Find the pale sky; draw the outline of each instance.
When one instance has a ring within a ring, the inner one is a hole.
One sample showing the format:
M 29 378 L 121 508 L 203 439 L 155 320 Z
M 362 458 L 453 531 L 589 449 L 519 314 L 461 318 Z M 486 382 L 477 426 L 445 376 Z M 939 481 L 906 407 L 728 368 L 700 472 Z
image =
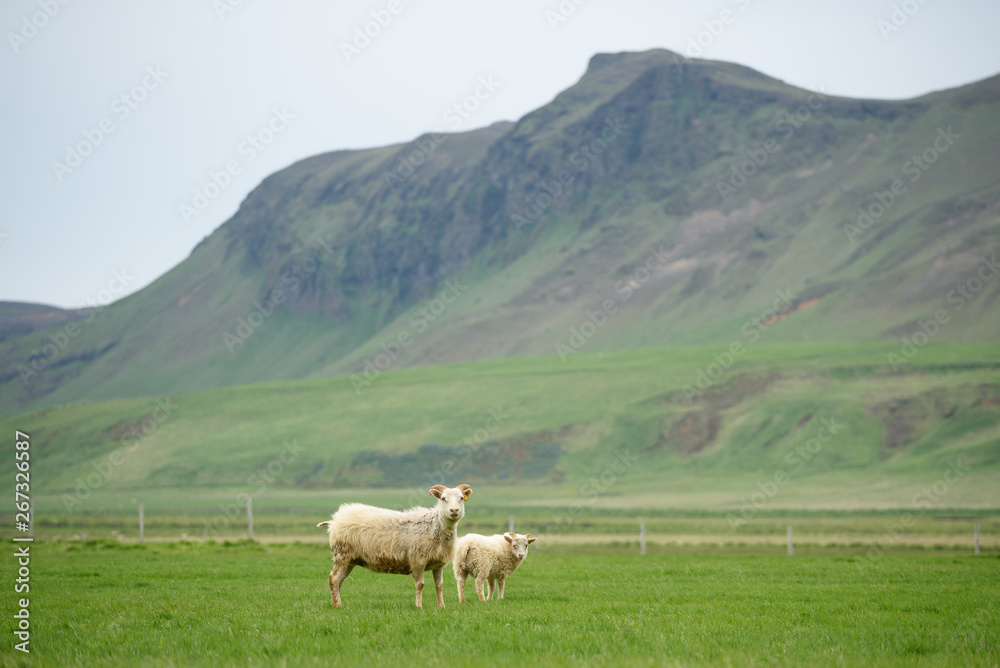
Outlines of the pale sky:
M 465 130 L 522 117 L 580 79 L 592 54 L 665 48 L 687 55 L 700 36 L 700 57 L 737 62 L 801 87 L 852 97 L 903 99 L 1000 74 L 1000 1 L 981 0 L 843 0 L 837 3 L 782 0 L 715 0 L 696 2 L 637 0 L 371 0 L 331 3 L 311 0 L 177 0 L 156 3 L 131 0 L 4 0 L 1 8 L 0 83 L 6 100 L 0 109 L 0 300 L 41 302 L 66 307 L 119 298 L 146 285 L 185 258 L 193 247 L 232 215 L 246 195 L 268 175 L 302 158 L 336 149 L 371 147 L 407 141 L 429 130 L 455 128 L 450 107 L 475 92 L 481 77 L 494 82 L 495 89 L 458 129 Z M 213 197 L 199 214 L 186 220 L 179 210 L 207 186 Z M 342 47 L 379 17 L 385 25 L 367 27 L 376 35 L 347 57 Z M 229 163 L 239 169 L 216 193 L 210 177 Z M 67 147 L 81 145 L 86 155 L 67 157 Z M 245 141 L 259 134 L 258 149 Z

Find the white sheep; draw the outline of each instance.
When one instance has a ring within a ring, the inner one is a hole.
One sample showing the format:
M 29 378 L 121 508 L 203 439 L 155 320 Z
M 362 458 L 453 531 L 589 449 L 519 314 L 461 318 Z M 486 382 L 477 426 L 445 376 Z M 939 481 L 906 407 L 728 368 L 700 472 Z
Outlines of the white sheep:
M 529 534 L 521 535 L 511 532 L 507 534 L 487 536 L 477 534 L 468 534 L 459 539 L 455 552 L 453 568 L 457 583 L 460 604 L 465 602 L 465 581 L 470 574 L 475 577 L 476 592 L 480 601 L 491 600 L 498 582 L 498 599 L 503 600 L 505 579 L 511 575 L 523 562 L 528 552 L 528 545 L 537 539 Z M 487 579 L 489 583 L 489 595 L 484 597 L 484 583 Z
M 438 606 L 443 608 L 443 568 L 453 558 L 457 537 L 457 525 L 464 515 L 464 503 L 473 494 L 470 485 L 463 484 L 454 489 L 437 484 L 430 489 L 430 494 L 439 500 L 435 508 L 415 507 L 402 512 L 354 503 L 343 504 L 330 520 L 317 524 L 327 527 L 334 565 L 329 578 L 332 606 L 342 607 L 340 592 L 341 585 L 356 565 L 375 572 L 412 575 L 416 589 L 416 606 L 421 608 L 425 570 L 433 571 Z

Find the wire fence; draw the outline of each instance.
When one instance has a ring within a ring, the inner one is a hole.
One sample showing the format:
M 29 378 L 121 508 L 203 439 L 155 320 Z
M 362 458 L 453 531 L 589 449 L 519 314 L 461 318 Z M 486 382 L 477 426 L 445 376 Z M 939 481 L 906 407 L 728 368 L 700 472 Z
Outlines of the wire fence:
M 551 512 L 533 509 L 510 513 L 494 508 L 471 513 L 461 522 L 459 533 L 530 533 L 540 539 L 534 549 L 565 548 L 587 545 L 605 545 L 640 555 L 672 549 L 698 547 L 784 549 L 790 558 L 805 548 L 845 548 L 860 554 L 879 555 L 899 550 L 961 550 L 975 555 L 1000 553 L 1000 512 L 955 513 L 951 512 L 916 516 L 885 511 L 874 513 L 811 513 L 795 516 L 760 517 L 734 527 L 722 513 L 690 513 L 650 510 L 640 515 L 596 512 L 566 528 Z M 325 532 L 315 527 L 318 520 L 328 517 L 328 512 L 256 504 L 249 498 L 244 507 L 225 506 L 181 511 L 139 503 L 134 509 L 92 511 L 69 514 L 45 513 L 31 516 L 31 535 L 42 541 L 113 540 L 125 542 L 208 541 L 313 542 L 325 544 Z

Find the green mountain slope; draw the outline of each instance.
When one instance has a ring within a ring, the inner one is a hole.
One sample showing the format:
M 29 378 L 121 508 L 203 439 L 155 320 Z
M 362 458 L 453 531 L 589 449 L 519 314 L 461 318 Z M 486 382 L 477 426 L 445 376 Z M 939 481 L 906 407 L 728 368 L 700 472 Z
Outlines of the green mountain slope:
M 417 490 L 411 502 L 423 502 L 428 485 L 461 480 L 503 491 L 504 486 L 534 486 L 537 494 L 588 497 L 587 486 L 621 478 L 612 495 L 637 496 L 627 503 L 662 508 L 664 495 L 689 486 L 693 493 L 723 493 L 734 499 L 756 492 L 756 483 L 784 477 L 782 507 L 813 495 L 808 505 L 846 506 L 845 490 L 864 495 L 869 507 L 909 503 L 908 485 L 934 483 L 953 465 L 962 468 L 961 484 L 950 491 L 946 507 L 996 507 L 1000 448 L 1000 351 L 991 345 L 931 344 L 899 374 L 887 360 L 893 344 L 812 344 L 758 345 L 698 394 L 688 392 L 702 372 L 716 376 L 717 348 L 699 347 L 580 354 L 564 365 L 556 357 L 495 360 L 393 371 L 382 376 L 358 397 L 347 377 L 262 383 L 154 399 L 128 399 L 50 408 L 0 421 L 7 434 L 19 430 L 30 433 L 32 490 L 43 497 L 52 512 L 92 506 L 97 497 L 172 494 L 190 498 L 214 494 L 215 490 L 319 492 L 337 487 Z M 0 459 L 0 474 L 13 478 L 15 460 Z
M 996 341 L 1000 320 L 990 317 L 1000 282 L 990 280 L 1000 218 L 1000 77 L 905 102 L 853 100 L 810 93 L 735 64 L 682 59 L 664 50 L 595 56 L 581 81 L 523 119 L 457 135 L 427 135 L 407 145 L 327 154 L 304 160 L 264 180 L 234 215 L 177 267 L 147 288 L 83 321 L 75 337 L 35 333 L 0 343 L 0 396 L 6 413 L 71 401 L 186 391 L 264 380 L 368 371 L 356 383 L 371 382 L 383 369 L 508 356 L 558 354 L 666 345 L 895 340 L 916 335 L 938 341 Z

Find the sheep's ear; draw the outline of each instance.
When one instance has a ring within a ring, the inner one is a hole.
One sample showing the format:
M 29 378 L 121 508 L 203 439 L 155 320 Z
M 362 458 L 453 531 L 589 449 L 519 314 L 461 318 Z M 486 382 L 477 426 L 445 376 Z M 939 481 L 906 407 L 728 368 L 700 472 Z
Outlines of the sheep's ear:
M 463 495 L 463 498 L 466 502 L 472 494 L 472 488 L 467 484 L 461 484 L 457 486 L 457 489 L 461 491 Z
M 536 537 L 532 537 L 530 533 L 525 535 L 528 540 L 527 542 L 529 543 L 529 544 L 534 542 L 538 539 Z
M 438 484 L 440 485 L 435 485 L 430 488 L 430 495 L 435 498 L 440 499 L 443 493 L 447 488 L 446 486 Z
M 508 534 L 504 534 L 503 536 L 507 543 L 512 543 L 512 539 L 511 538 Z

